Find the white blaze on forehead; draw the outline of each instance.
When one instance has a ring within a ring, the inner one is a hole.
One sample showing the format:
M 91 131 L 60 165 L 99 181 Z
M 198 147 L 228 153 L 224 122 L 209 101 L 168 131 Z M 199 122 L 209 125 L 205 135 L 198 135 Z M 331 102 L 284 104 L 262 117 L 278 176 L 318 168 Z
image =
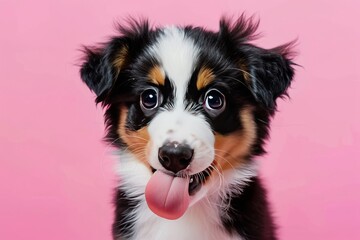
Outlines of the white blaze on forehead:
M 163 34 L 159 38 L 156 44 L 151 47 L 150 51 L 155 55 L 161 66 L 165 72 L 170 81 L 172 82 L 176 89 L 175 90 L 176 98 L 175 101 L 177 106 L 179 103 L 183 103 L 187 86 L 195 67 L 195 65 L 199 51 L 195 45 L 192 39 L 188 38 L 185 34 L 183 30 L 176 27 L 169 27 L 165 28 Z
M 189 170 L 192 174 L 200 172 L 206 169 L 212 162 L 214 158 L 214 136 L 210 126 L 203 116 L 186 111 L 185 106 L 185 94 L 191 77 L 194 71 L 199 53 L 199 49 L 195 45 L 194 41 L 185 35 L 184 30 L 174 27 L 165 28 L 155 44 L 147 50 L 158 60 L 161 67 L 174 87 L 175 104 L 174 108 L 158 112 L 149 124 L 148 130 L 152 143 L 149 153 L 149 164 L 156 169 L 163 169 L 158 159 L 158 150 L 166 141 L 185 143 L 189 145 L 194 151 L 193 159 Z

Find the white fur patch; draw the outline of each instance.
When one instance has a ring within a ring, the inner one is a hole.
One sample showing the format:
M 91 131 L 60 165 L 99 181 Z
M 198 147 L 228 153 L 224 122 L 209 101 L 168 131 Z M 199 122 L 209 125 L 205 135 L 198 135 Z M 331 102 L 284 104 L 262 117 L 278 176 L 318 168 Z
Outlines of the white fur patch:
M 160 164 L 158 160 L 158 150 L 165 142 L 170 141 L 184 142 L 194 149 L 194 156 L 189 168 L 188 168 L 190 175 L 203 171 L 211 164 L 214 159 L 214 143 L 215 139 L 210 127 L 202 116 L 195 116 L 179 108 L 176 108 L 172 111 L 165 111 L 158 114 L 150 123 L 148 129 L 152 142 L 152 146 L 150 150 L 150 154 L 148 160 L 152 167 L 159 169 L 164 169 Z
M 192 39 L 186 37 L 183 30 L 179 28 L 175 27 L 169 27 L 164 29 L 164 31 L 155 45 L 150 47 L 150 52 L 155 55 L 161 66 L 170 80 L 176 88 L 176 105 L 183 106 L 183 99 L 185 95 L 187 85 L 194 70 L 197 59 L 198 58 L 199 50 L 195 45 Z

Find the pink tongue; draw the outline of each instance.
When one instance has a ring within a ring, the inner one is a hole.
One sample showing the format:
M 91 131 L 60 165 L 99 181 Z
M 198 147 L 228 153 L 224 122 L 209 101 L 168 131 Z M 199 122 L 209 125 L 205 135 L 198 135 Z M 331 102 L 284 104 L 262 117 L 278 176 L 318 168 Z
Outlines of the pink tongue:
M 176 177 L 168 175 L 160 171 L 156 171 L 152 176 L 149 181 L 146 187 L 145 192 L 145 197 L 148 205 L 151 210 L 156 214 L 161 217 L 166 218 L 172 220 L 179 218 L 184 214 L 187 209 L 189 205 L 189 195 L 188 193 L 189 179 L 187 178 Z

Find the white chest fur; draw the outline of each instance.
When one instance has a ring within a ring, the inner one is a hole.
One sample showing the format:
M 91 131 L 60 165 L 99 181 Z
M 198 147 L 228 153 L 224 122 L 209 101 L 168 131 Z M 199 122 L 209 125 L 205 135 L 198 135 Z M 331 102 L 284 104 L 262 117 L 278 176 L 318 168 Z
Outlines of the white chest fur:
M 186 214 L 177 220 L 171 220 L 163 219 L 157 216 L 149 210 L 145 202 L 143 201 L 136 212 L 136 216 L 134 216 L 137 220 L 135 224 L 134 232 L 135 234 L 133 238 L 135 240 L 169 240 L 167 239 L 176 240 L 222 240 L 241 240 L 240 236 L 232 236 L 227 233 L 222 226 L 219 213 L 218 212 L 211 203 L 205 200 L 198 203 L 189 209 Z
M 243 239 L 237 234 L 231 235 L 225 230 L 221 221 L 220 202 L 221 197 L 234 192 L 241 192 L 241 186 L 246 185 L 250 178 L 256 175 L 256 165 L 252 164 L 245 166 L 240 170 L 234 170 L 228 173 L 224 172 L 220 182 L 220 178 L 212 178 L 212 181 L 208 181 L 208 190 L 206 195 L 187 210 L 187 211 L 179 220 L 169 220 L 156 216 L 148 207 L 144 195 L 146 184 L 151 176 L 149 170 L 142 164 L 135 160 L 131 154 L 124 152 L 120 153 L 122 161 L 116 169 L 121 179 L 120 183 L 122 189 L 126 192 L 128 196 L 140 202 L 136 209 L 132 213 L 129 220 L 134 222 L 133 235 L 129 240 L 230 240 L 239 240 Z M 229 187 L 231 183 L 236 183 L 240 188 L 235 188 Z

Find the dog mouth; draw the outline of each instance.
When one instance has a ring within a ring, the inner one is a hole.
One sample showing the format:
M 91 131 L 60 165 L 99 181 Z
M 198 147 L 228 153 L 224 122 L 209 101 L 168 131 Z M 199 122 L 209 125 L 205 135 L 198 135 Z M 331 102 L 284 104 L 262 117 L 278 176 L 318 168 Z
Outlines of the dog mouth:
M 191 196 L 195 195 L 195 194 L 207 180 L 209 177 L 211 173 L 211 167 L 208 167 L 208 168 L 201 172 L 190 176 L 189 185 L 189 195 Z
M 188 193 L 190 196 L 194 196 L 201 188 L 201 187 L 207 180 L 211 174 L 212 168 L 213 170 L 212 166 L 209 166 L 209 167 L 202 171 L 198 173 L 192 175 L 182 174 L 177 174 L 175 175 L 181 177 L 185 178 L 189 177 Z M 157 171 L 155 168 L 151 167 L 152 172 L 153 174 Z
M 160 170 L 152 169 L 153 173 L 148 182 L 145 189 L 145 199 L 150 210 L 157 215 L 164 218 L 173 220 L 179 218 L 184 215 L 189 206 L 193 196 L 197 193 L 211 173 L 211 165 L 210 167 L 201 172 L 191 175 L 183 171 L 176 174 L 170 173 Z

